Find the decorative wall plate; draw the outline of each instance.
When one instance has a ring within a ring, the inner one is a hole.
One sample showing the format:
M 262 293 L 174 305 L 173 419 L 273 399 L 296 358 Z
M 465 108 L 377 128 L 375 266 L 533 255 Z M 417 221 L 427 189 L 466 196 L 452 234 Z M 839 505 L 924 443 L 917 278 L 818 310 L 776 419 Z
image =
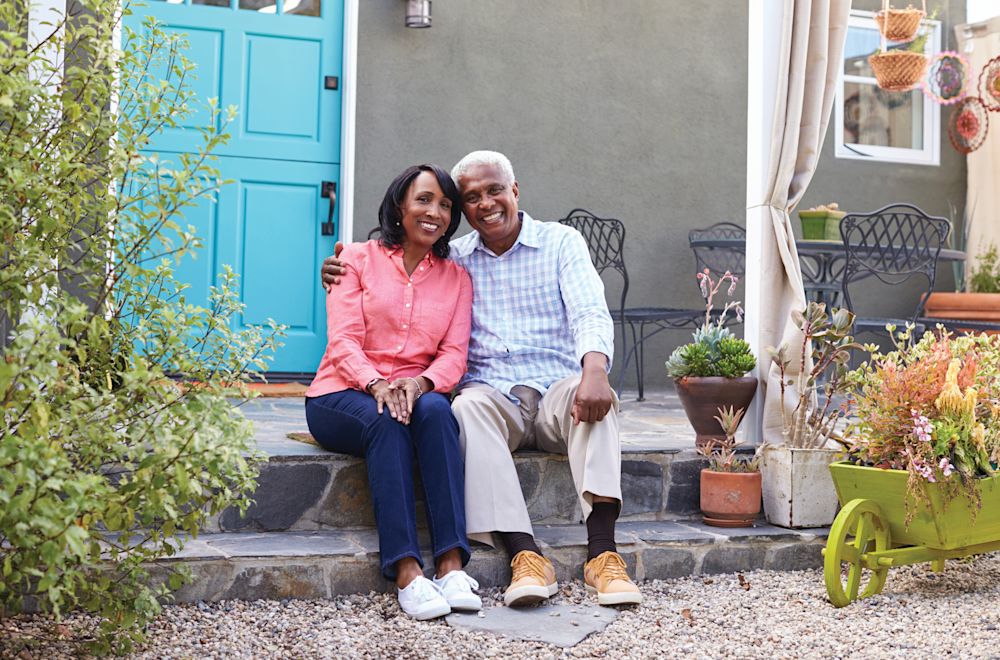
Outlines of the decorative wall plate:
M 955 51 L 942 51 L 932 58 L 924 81 L 923 90 L 928 97 L 942 105 L 950 105 L 959 102 L 966 97 L 970 79 L 970 66 L 968 60 L 962 55 Z
M 966 96 L 952 111 L 948 121 L 948 135 L 953 146 L 957 151 L 967 154 L 979 148 L 985 140 L 989 126 L 989 114 L 983 101 L 978 97 Z
M 987 109 L 994 112 L 1000 111 L 1000 55 L 986 63 L 981 72 L 979 78 L 978 91 L 981 99 Z

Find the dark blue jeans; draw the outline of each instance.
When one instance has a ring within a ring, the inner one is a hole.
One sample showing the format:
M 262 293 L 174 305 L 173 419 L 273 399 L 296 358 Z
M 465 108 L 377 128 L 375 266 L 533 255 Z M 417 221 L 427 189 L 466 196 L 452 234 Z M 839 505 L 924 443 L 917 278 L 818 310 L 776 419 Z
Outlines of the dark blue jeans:
M 395 580 L 397 572 L 394 564 L 405 557 L 414 557 L 423 568 L 416 528 L 413 460 L 415 454 L 421 473 L 432 544 L 435 560 L 447 551 L 459 548 L 463 566 L 468 562 L 470 554 L 466 533 L 464 494 L 464 470 L 459 439 L 459 428 L 446 396 L 433 392 L 422 395 L 415 403 L 408 427 L 390 417 L 388 406 L 379 416 L 375 399 L 370 395 L 353 389 L 306 399 L 306 416 L 309 430 L 318 443 L 327 450 L 365 458 L 379 539 L 382 573 L 387 579 Z

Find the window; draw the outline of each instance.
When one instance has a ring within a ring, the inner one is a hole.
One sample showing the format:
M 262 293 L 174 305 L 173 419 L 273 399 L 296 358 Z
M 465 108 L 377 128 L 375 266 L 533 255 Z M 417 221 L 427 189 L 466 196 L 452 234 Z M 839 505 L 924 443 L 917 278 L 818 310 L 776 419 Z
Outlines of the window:
M 835 106 L 835 155 L 839 158 L 931 165 L 939 165 L 940 137 L 940 106 L 924 95 L 919 87 L 908 92 L 887 92 L 878 87 L 867 58 L 880 47 L 881 39 L 872 11 L 851 11 L 844 53 L 844 64 L 839 81 Z M 941 21 L 924 20 L 920 30 L 930 29 L 925 49 L 928 56 L 940 51 Z M 904 48 L 908 45 L 890 41 L 889 48 Z

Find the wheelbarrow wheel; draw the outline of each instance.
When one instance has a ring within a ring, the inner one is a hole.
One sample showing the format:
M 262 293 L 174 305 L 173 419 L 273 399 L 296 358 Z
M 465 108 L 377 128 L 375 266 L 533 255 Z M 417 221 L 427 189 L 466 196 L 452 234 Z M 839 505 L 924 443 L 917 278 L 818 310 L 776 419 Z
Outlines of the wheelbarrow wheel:
M 847 503 L 838 514 L 831 527 L 824 555 L 824 577 L 830 602 L 837 607 L 843 607 L 857 599 L 862 580 L 867 572 L 868 581 L 861 592 L 861 598 L 869 597 L 880 592 L 884 586 L 888 572 L 888 566 L 868 569 L 863 566 L 864 553 L 885 551 L 891 547 L 889 529 L 877 504 L 870 500 L 856 499 Z

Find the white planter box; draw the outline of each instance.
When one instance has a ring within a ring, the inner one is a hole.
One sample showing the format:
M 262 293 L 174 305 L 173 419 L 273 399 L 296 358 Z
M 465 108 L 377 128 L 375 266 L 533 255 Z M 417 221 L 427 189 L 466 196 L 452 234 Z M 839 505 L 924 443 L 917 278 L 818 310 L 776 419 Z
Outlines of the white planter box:
M 769 446 L 764 449 L 761 463 L 763 503 L 766 520 L 772 524 L 790 528 L 830 526 L 840 506 L 828 466 L 842 454 L 838 449 L 801 449 L 778 446 Z

